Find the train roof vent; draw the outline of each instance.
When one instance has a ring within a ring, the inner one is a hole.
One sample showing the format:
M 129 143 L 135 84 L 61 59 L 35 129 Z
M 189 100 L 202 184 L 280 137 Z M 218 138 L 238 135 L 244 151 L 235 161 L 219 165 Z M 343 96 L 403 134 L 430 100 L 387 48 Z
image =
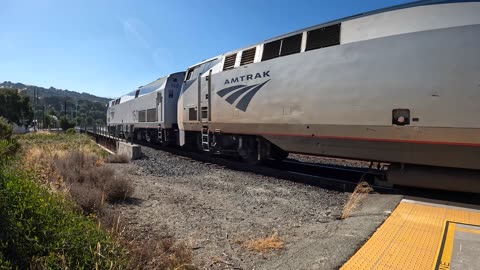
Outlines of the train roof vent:
M 226 70 L 233 69 L 234 67 L 237 53 L 233 53 L 235 54 L 232 54 L 225 56 L 224 64 L 223 68 L 224 72 Z
M 242 53 L 241 62 L 240 64 L 241 66 L 253 63 L 254 61 L 256 51 L 256 47 L 253 47 L 253 48 L 245 50 Z

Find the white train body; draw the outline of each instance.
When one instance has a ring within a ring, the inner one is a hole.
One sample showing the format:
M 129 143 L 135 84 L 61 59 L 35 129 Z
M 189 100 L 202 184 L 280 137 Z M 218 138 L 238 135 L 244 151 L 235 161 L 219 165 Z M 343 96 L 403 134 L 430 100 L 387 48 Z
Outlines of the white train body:
M 473 169 L 480 169 L 480 13 L 480 1 L 425 1 L 351 17 L 288 34 L 244 49 L 227 53 L 193 66 L 187 71 L 178 103 L 178 120 L 181 144 L 201 143 L 204 150 L 235 149 L 245 156 L 256 155 L 260 158 L 271 156 L 271 150 L 360 159 Z
M 139 138 L 145 137 L 149 138 L 155 135 L 155 139 L 166 139 L 165 134 L 171 135 L 172 129 L 176 129 L 177 123 L 177 105 L 182 83 L 185 73 L 179 72 L 159 79 L 121 97 L 110 102 L 107 112 L 107 124 L 112 132 L 121 133 L 129 133 L 136 131 Z M 159 133 L 161 138 L 156 137 Z

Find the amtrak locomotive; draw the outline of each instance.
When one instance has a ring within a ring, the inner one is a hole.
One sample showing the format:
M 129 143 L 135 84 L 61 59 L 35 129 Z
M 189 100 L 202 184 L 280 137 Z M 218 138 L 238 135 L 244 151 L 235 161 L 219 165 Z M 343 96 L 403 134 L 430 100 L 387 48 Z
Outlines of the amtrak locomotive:
M 431 187 L 422 180 L 424 171 L 434 172 L 435 184 L 438 188 L 451 189 L 452 184 L 445 179 L 445 167 L 456 168 L 454 174 L 462 175 L 454 185 L 457 190 L 480 192 L 478 173 L 480 163 L 480 1 L 417 1 L 416 2 L 362 14 L 300 30 L 247 47 L 220 55 L 189 67 L 185 73 L 175 73 L 111 102 L 108 110 L 107 121 L 111 132 L 144 139 L 193 147 L 209 152 L 237 154 L 249 162 L 256 162 L 267 158 L 284 159 L 290 152 L 386 162 L 402 165 L 392 165 L 389 180 L 393 183 L 406 176 L 411 180 L 407 185 Z M 172 87 L 174 79 L 179 87 Z

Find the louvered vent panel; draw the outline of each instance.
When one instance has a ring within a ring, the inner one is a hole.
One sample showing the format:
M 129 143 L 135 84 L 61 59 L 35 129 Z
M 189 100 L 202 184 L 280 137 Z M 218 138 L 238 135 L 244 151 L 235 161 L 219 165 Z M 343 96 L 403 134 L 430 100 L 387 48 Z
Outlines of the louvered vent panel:
M 143 111 L 139 111 L 138 114 L 138 121 L 141 122 L 146 122 L 146 110 L 141 110 Z
M 235 64 L 236 56 L 236 52 L 235 54 L 227 55 L 225 58 L 223 70 L 226 70 L 233 69 Z
M 155 107 L 154 109 L 148 109 L 147 112 L 147 122 L 156 122 L 157 120 L 157 116 Z
M 253 63 L 254 61 L 256 51 L 256 47 L 246 50 L 244 50 L 242 54 L 240 66 L 245 65 Z

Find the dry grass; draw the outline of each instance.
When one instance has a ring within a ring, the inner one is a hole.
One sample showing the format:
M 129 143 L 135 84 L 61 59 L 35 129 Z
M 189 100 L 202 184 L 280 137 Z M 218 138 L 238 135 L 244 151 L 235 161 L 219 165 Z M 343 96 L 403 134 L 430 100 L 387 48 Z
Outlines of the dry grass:
M 132 195 L 134 189 L 128 180 L 120 176 L 116 176 L 113 170 L 103 166 L 105 153 L 87 137 L 82 135 L 73 135 L 68 136 L 55 134 L 33 134 L 31 135 L 20 136 L 20 140 L 23 146 L 23 169 L 30 171 L 37 181 L 48 187 L 52 190 L 62 192 L 68 195 L 88 214 L 101 211 L 106 201 L 113 203 L 124 200 Z M 124 159 L 120 155 L 117 160 Z
M 282 249 L 284 248 L 284 244 L 283 240 L 279 237 L 277 233 L 274 233 L 274 234 L 268 237 L 247 241 L 243 244 L 243 246 L 251 250 L 258 251 L 256 252 L 264 253 L 269 251 Z
M 115 155 L 111 155 L 106 157 L 105 160 L 106 163 L 129 163 L 130 160 L 128 156 L 127 155 L 119 154 L 121 155 L 116 154 Z
M 369 193 L 373 191 L 373 190 L 367 182 L 361 181 L 356 187 L 353 193 L 351 194 L 349 199 L 345 205 L 343 210 L 342 212 L 341 219 L 344 219 L 350 217 L 354 211 L 368 195 Z
M 98 156 L 77 151 L 74 151 L 54 160 L 57 169 L 62 176 L 68 187 L 73 199 L 79 204 L 86 213 L 98 212 L 102 210 L 105 200 L 113 203 L 124 200 L 132 195 L 134 190 L 130 182 L 120 176 L 116 176 L 114 170 L 99 165 Z
M 132 254 L 134 259 L 131 264 L 131 268 L 136 269 L 197 269 L 192 263 L 193 256 L 191 247 L 184 242 L 177 242 L 173 235 L 174 234 L 168 234 L 146 241 L 142 241 L 134 240 L 129 243 L 129 249 Z
M 97 217 L 98 226 L 108 230 L 128 248 L 131 258 L 129 269 L 173 269 L 182 270 L 197 269 L 192 263 L 193 256 L 191 246 L 183 242 L 176 240 L 173 234 L 165 233 L 161 235 L 157 235 L 149 240 L 137 239 L 137 233 L 133 236 L 127 235 L 128 228 L 118 213 L 104 207 L 106 202 L 114 203 L 125 199 L 131 196 L 134 190 L 130 182 L 121 176 L 116 176 L 113 170 L 103 166 L 104 158 L 107 154 L 83 135 L 73 135 L 69 136 L 45 133 L 41 134 L 20 136 L 20 141 L 23 147 L 23 158 L 22 167 L 34 174 L 36 180 L 56 191 L 62 192 L 72 199 L 81 207 L 85 214 Z M 120 155 L 107 158 L 106 162 L 124 162 L 126 158 Z

